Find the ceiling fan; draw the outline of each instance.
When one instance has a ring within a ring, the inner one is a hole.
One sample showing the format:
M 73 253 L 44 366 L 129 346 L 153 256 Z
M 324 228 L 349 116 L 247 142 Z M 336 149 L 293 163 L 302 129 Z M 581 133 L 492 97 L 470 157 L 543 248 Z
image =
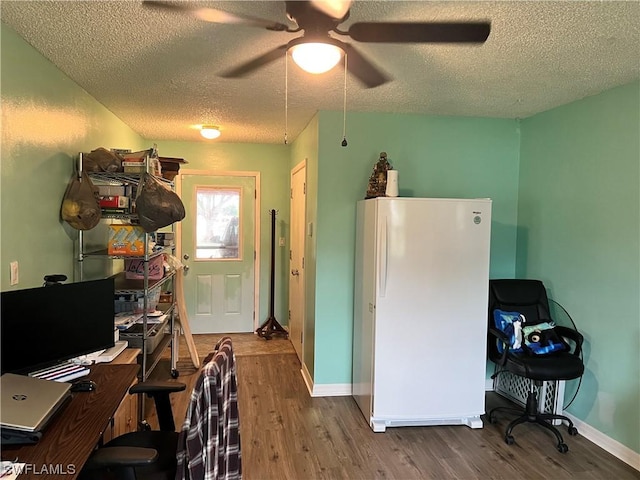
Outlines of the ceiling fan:
M 334 61 L 324 72 L 334 67 L 343 53 L 347 55 L 349 71 L 368 88 L 379 86 L 391 80 L 389 76 L 383 72 L 361 54 L 354 46 L 329 35 L 331 31 L 340 36 L 346 36 L 358 42 L 371 43 L 484 43 L 488 37 L 491 29 L 489 21 L 469 22 L 359 22 L 351 24 L 347 30 L 340 29 L 339 25 L 349 17 L 351 0 L 329 0 L 285 1 L 287 17 L 296 24 L 294 28 L 286 24 L 243 15 L 234 14 L 217 9 L 199 6 L 188 2 L 169 2 L 145 0 L 143 5 L 148 7 L 169 10 L 189 14 L 207 22 L 242 25 L 263 28 L 274 31 L 292 33 L 303 32 L 302 35 L 222 74 L 225 78 L 235 78 L 242 77 L 283 56 L 285 52 L 291 50 L 296 62 L 296 51 L 310 45 L 320 45 L 334 51 Z

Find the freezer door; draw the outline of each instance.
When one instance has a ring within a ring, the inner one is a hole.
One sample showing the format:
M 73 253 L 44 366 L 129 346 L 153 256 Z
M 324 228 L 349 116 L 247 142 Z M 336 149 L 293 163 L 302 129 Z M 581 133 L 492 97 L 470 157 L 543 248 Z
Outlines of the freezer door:
M 373 345 L 375 312 L 375 300 L 376 254 L 375 217 L 376 203 L 369 201 L 360 201 L 357 205 L 357 219 L 356 242 L 354 309 L 353 351 L 352 366 L 352 394 L 364 416 L 369 421 L 372 410 Z
M 377 270 L 375 315 L 373 417 L 402 419 L 421 418 L 440 419 L 484 413 L 485 355 L 491 213 L 491 200 L 423 199 L 378 199 L 376 226 L 377 230 L 376 257 Z

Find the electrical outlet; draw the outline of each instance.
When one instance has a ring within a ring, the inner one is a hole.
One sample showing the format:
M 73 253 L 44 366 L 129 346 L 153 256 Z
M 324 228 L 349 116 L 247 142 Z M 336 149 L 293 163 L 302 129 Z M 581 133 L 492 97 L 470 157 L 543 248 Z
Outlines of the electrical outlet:
M 10 284 L 11 286 L 16 285 L 19 283 L 19 268 L 18 261 L 14 261 L 10 262 Z
M 279 237 L 279 246 L 285 246 L 285 238 L 283 237 Z

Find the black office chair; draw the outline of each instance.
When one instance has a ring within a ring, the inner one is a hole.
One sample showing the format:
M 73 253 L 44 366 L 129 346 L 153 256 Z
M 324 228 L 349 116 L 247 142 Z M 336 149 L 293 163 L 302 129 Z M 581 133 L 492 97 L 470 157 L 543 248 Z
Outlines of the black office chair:
M 129 394 L 146 394 L 154 399 L 160 430 L 150 430 L 144 429 L 122 435 L 113 439 L 95 451 L 85 464 L 79 476 L 80 480 L 144 480 L 148 479 L 171 480 L 175 479 L 176 465 L 176 455 L 178 439 L 170 403 L 170 393 L 184 391 L 187 386 L 181 383 L 156 381 L 147 381 L 136 384 L 129 389 Z
M 495 423 L 495 413 L 501 411 L 512 411 L 520 415 L 508 425 L 505 434 L 505 442 L 510 445 L 514 443 L 513 430 L 517 425 L 527 422 L 537 423 L 552 432 L 557 440 L 557 450 L 564 454 L 569 450 L 560 433 L 552 424 L 552 420 L 561 420 L 568 423 L 568 433 L 576 436 L 578 432 L 572 421 L 566 416 L 540 412 L 537 390 L 546 381 L 570 380 L 581 377 L 584 371 L 584 365 L 581 358 L 581 351 L 583 336 L 574 329 L 562 326 L 554 325 L 550 313 L 546 289 L 540 280 L 509 279 L 489 281 L 489 315 L 488 356 L 497 366 L 493 379 L 505 371 L 531 380 L 525 411 L 502 407 L 498 407 L 491 410 L 488 417 L 491 423 Z
M 154 398 L 160 427 L 158 431 L 144 430 L 130 433 L 117 437 L 95 451 L 83 467 L 80 480 L 171 480 L 178 478 L 205 479 L 205 469 L 208 478 L 231 480 L 241 479 L 241 464 L 235 360 L 230 337 L 224 337 L 217 344 L 213 352 L 205 359 L 192 394 L 185 424 L 180 433 L 176 432 L 170 401 L 170 393 L 185 390 L 185 384 L 170 382 L 143 382 L 131 387 L 130 394 L 146 393 Z M 207 432 L 211 442 L 205 445 L 200 444 L 202 432 Z M 201 418 L 204 422 L 201 431 L 199 423 Z

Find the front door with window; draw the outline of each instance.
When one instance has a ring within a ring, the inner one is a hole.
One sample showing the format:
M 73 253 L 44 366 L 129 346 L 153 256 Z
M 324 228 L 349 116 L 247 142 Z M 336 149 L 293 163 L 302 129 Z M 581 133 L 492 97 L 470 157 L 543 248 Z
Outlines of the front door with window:
M 254 330 L 255 284 L 256 176 L 228 175 L 218 176 L 191 174 L 181 174 L 181 195 L 187 214 L 181 225 L 181 247 L 184 264 L 189 266 L 184 278 L 185 302 L 192 333 L 217 333 L 250 332 Z

